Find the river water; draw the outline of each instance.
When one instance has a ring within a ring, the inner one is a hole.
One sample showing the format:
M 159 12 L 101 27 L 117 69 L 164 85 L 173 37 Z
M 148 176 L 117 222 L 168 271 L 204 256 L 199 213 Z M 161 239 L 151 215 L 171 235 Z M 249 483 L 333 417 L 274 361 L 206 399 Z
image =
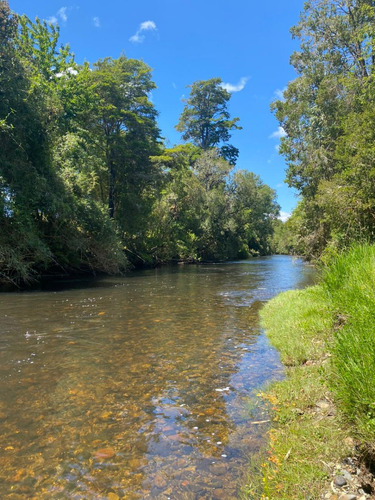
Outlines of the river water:
M 282 369 L 277 352 L 270 347 L 258 324 L 258 313 L 262 303 L 284 290 L 303 287 L 311 282 L 314 272 L 301 261 L 287 256 L 276 256 L 224 264 L 165 267 L 132 274 L 126 277 L 91 280 L 86 283 L 68 282 L 37 291 L 0 295 L 0 498 L 5 499 L 177 499 L 237 499 L 250 457 L 257 453 L 264 442 L 268 419 L 267 410 L 255 394 L 269 382 L 282 377 Z

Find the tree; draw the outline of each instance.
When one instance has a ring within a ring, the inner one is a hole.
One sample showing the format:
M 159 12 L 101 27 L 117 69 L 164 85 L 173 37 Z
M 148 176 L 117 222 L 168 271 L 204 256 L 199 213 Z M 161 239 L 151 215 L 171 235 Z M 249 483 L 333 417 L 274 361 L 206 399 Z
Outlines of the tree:
M 306 3 L 299 22 L 292 30 L 293 36 L 301 40 L 300 50 L 292 54 L 291 61 L 298 74 L 297 78 L 289 84 L 282 100 L 275 101 L 272 107 L 287 136 L 281 139 L 280 153 L 285 156 L 288 166 L 286 179 L 289 185 L 298 189 L 303 197 L 295 224 L 291 221 L 289 225 L 300 232 L 300 246 L 308 256 L 318 257 L 327 245 L 345 245 L 351 240 L 365 237 L 374 239 L 374 198 L 372 194 L 373 178 L 372 170 L 373 81 L 375 58 L 375 3 L 370 0 L 315 0 Z
M 183 132 L 183 139 L 186 141 L 190 140 L 196 145 L 204 150 L 217 147 L 220 143 L 225 143 L 220 149 L 222 156 L 233 165 L 234 165 L 238 156 L 238 149 L 231 145 L 227 144 L 231 136 L 229 131 L 242 129 L 236 124 L 239 120 L 239 118 L 230 119 L 230 115 L 227 108 L 231 94 L 222 87 L 222 82 L 220 78 L 214 78 L 204 81 L 196 81 L 190 87 L 190 94 L 176 128 L 178 131 Z
M 61 121 L 61 125 L 65 132 L 56 143 L 56 159 L 63 169 L 64 175 L 79 196 L 105 206 L 108 216 L 119 230 L 123 244 L 130 255 L 145 255 L 147 219 L 151 212 L 159 182 L 160 173 L 157 165 L 151 161 L 151 156 L 160 154 L 159 133 L 156 122 L 157 113 L 149 98 L 149 94 L 155 86 L 151 79 L 151 69 L 141 61 L 129 59 L 122 55 L 117 59 L 107 58 L 94 64 L 92 71 L 88 64 L 78 67 L 75 76 L 68 72 L 56 79 L 55 84 L 59 89 L 60 101 L 64 107 L 64 115 Z
M 224 158 L 220 157 L 218 149 L 211 149 L 203 152 L 197 159 L 194 164 L 194 169 L 198 179 L 202 184 L 207 192 L 221 185 L 225 185 L 229 174 L 233 168 Z
M 238 237 L 242 242 L 242 248 L 246 249 L 248 253 L 266 255 L 270 253 L 271 249 L 271 239 L 273 232 L 273 221 L 279 214 L 280 208 L 276 201 L 276 195 L 275 191 L 261 181 L 260 177 L 251 172 L 242 170 L 235 173 L 232 184 L 233 210 L 236 223 Z
M 234 190 L 229 174 L 239 151 L 228 143 L 231 130 L 238 129 L 238 118 L 230 119 L 227 107 L 230 94 L 222 88 L 220 78 L 195 83 L 180 123 L 192 142 L 162 151 L 156 121 L 157 113 L 149 98 L 154 87 L 150 68 L 142 62 L 121 56 L 117 59 L 107 58 L 94 64 L 77 65 L 68 46 L 59 47 L 59 27 L 36 19 L 34 23 L 26 17 L 13 15 L 6 1 L 0 0 L 0 282 L 4 276 L 13 281 L 26 280 L 46 272 L 96 271 L 119 272 L 127 265 L 126 253 L 134 263 L 172 260 L 221 260 L 249 255 L 252 242 L 243 232 L 241 224 L 258 228 L 263 219 L 268 229 L 262 195 L 254 198 L 262 214 L 248 208 L 241 189 Z
M 63 74 L 76 73 L 74 55 L 71 53 L 69 45 L 61 46 L 58 49 L 59 33 L 59 26 L 36 18 L 33 23 L 26 15 L 19 16 L 20 28 L 16 47 L 21 57 L 32 72 L 38 79 L 40 84 L 44 83 L 47 87 L 50 80 L 61 77 Z
M 136 209 L 137 200 L 146 186 L 150 184 L 153 173 L 153 165 L 150 160 L 150 156 L 158 153 L 159 149 L 158 143 L 159 133 L 156 123 L 157 113 L 148 97 L 155 85 L 151 79 L 151 69 L 141 61 L 129 59 L 122 55 L 117 59 L 106 58 L 95 63 L 90 79 L 90 83 L 95 99 L 92 121 L 90 125 L 97 139 L 101 143 L 107 169 L 108 214 L 111 218 L 115 218 L 126 227 L 127 209 Z M 134 196 L 133 203 L 128 204 Z
M 291 61 L 299 76 L 289 84 L 284 94 L 285 100 L 277 100 L 273 105 L 276 116 L 287 135 L 282 139 L 280 151 L 285 157 L 288 164 L 287 181 L 289 185 L 298 189 L 305 196 L 314 196 L 321 179 L 328 180 L 342 168 L 334 155 L 338 138 L 342 135 L 342 118 L 352 109 L 357 93 L 366 83 L 373 70 L 372 66 L 375 59 L 374 44 L 374 31 L 375 9 L 372 2 L 363 0 L 315 0 L 306 3 L 299 24 L 291 29 L 293 37 L 301 39 L 301 50 L 292 54 Z
M 92 181 L 87 174 L 86 162 L 92 160 L 88 154 L 84 155 L 83 141 L 79 141 L 73 134 L 64 134 L 68 128 L 65 107 L 68 98 L 62 99 L 65 87 L 62 80 L 76 75 L 66 71 L 73 62 L 73 57 L 65 52 L 62 60 L 56 52 L 56 29 L 37 20 L 35 24 L 23 17 L 20 30 L 18 24 L 19 18 L 11 13 L 6 2 L 0 2 L 0 33 L 1 39 L 0 70 L 0 197 L 2 210 L 0 216 L 0 277 L 17 282 L 30 280 L 38 273 L 79 269 L 118 271 L 125 263 L 118 237 L 113 226 L 99 204 L 88 194 L 82 194 Z
M 154 160 L 161 163 L 165 181 L 154 211 L 149 233 L 155 255 L 161 259 L 166 258 L 190 260 L 227 260 L 233 258 L 246 258 L 252 255 L 270 253 L 274 219 L 278 214 L 279 208 L 275 200 L 275 192 L 251 172 L 241 171 L 229 176 L 232 168 L 218 153 L 214 148 L 203 151 L 189 143 L 166 151 Z
M 1 39 L 0 66 L 0 184 L 2 207 L 1 220 L 0 269 L 9 279 L 30 278 L 31 268 L 36 265 L 42 265 L 50 260 L 50 251 L 43 237 L 43 230 L 41 226 L 41 219 L 57 199 L 52 193 L 56 180 L 48 164 L 49 157 L 47 117 L 44 95 L 37 90 L 33 91 L 32 81 L 16 48 L 18 33 L 18 17 L 11 12 L 7 2 L 0 1 L 0 35 Z

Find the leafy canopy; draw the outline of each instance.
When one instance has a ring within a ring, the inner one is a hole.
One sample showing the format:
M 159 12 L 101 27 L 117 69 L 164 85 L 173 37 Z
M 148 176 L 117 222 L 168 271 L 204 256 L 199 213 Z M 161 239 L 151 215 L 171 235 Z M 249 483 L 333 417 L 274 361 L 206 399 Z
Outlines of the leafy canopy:
M 237 124 L 239 118 L 230 119 L 230 115 L 228 111 L 228 104 L 231 94 L 222 87 L 222 80 L 219 78 L 214 78 L 204 81 L 197 81 L 190 85 L 190 94 L 176 127 L 178 131 L 183 132 L 183 140 L 187 141 L 191 140 L 196 145 L 204 150 L 216 147 L 221 143 L 225 143 L 221 148 L 221 153 L 224 158 L 228 160 L 231 164 L 235 164 L 238 154 L 238 149 L 228 144 L 227 143 L 231 136 L 230 131 L 242 129 Z

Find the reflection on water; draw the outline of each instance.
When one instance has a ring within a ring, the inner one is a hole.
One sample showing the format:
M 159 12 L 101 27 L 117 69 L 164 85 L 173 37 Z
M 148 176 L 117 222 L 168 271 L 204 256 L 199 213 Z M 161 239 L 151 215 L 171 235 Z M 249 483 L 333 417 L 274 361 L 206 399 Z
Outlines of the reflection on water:
M 250 455 L 259 451 L 268 424 L 253 423 L 267 420 L 266 410 L 257 405 L 255 394 L 266 382 L 281 377 L 282 371 L 277 354 L 268 344 L 256 321 L 261 303 L 283 290 L 305 286 L 314 273 L 300 261 L 278 256 L 220 265 L 180 266 L 136 273 L 126 278 L 109 278 L 93 281 L 84 287 L 72 284 L 56 290 L 0 295 L 0 419 L 2 438 L 0 445 L 0 498 L 77 499 L 237 499 L 238 485 Z M 255 404 L 248 404 L 251 394 Z

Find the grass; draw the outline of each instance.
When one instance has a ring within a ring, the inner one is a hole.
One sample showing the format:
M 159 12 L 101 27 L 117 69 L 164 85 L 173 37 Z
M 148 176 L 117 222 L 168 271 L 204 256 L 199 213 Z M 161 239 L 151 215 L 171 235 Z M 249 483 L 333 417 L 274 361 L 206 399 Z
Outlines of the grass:
M 339 255 L 324 273 L 324 287 L 336 322 L 334 340 L 332 347 L 333 373 L 333 386 L 340 406 L 350 422 L 354 425 L 356 434 L 361 440 L 374 441 L 375 431 L 375 247 L 362 245 L 354 248 L 347 254 Z
M 320 285 L 302 290 L 285 292 L 267 303 L 261 312 L 261 321 L 273 345 L 278 349 L 286 370 L 286 379 L 271 386 L 262 396 L 272 404 L 274 419 L 269 435 L 269 445 L 260 463 L 252 466 L 260 472 L 261 481 L 249 479 L 243 491 L 243 499 L 317 499 L 326 488 L 332 465 L 349 453 L 353 441 L 348 436 L 353 436 L 362 443 L 367 443 L 368 449 L 375 449 L 375 246 L 355 246 L 346 253 L 332 258 L 324 270 Z
M 326 344 L 328 332 L 332 325 L 332 318 L 323 298 L 321 286 L 316 286 L 304 290 L 290 291 L 283 293 L 267 303 L 261 312 L 261 321 L 273 345 L 279 350 L 282 362 L 287 366 L 294 366 L 303 364 L 310 360 L 317 360 L 326 354 Z

